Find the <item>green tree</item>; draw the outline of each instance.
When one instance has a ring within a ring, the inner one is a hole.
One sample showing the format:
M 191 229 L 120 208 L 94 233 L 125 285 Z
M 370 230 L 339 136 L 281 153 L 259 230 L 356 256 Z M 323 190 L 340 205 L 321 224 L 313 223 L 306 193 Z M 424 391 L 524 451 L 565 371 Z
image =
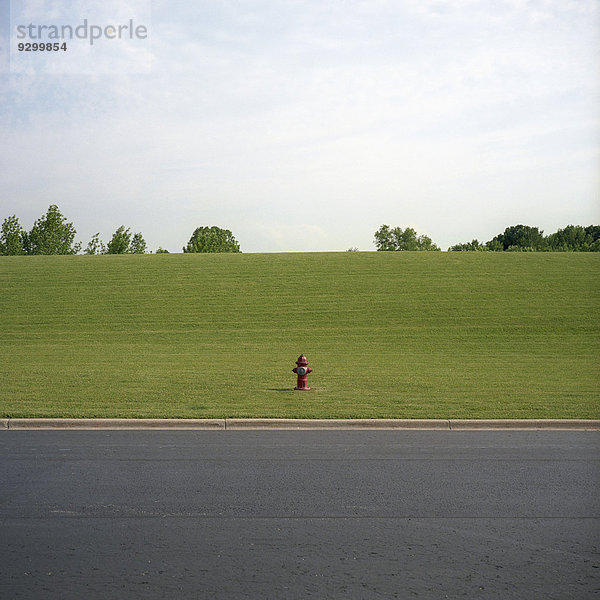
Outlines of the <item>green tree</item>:
M 496 237 L 489 241 L 485 244 L 486 248 L 490 251 L 503 251 L 504 249 L 503 243 L 498 239 L 497 240 L 498 236 L 496 236 Z
M 412 228 L 408 227 L 404 229 L 397 227 L 391 230 L 395 251 L 416 251 L 418 248 L 418 243 L 417 232 Z
M 166 249 L 162 249 L 164 248 L 160 247 L 156 250 L 156 254 L 167 253 L 169 253 L 170 252 Z
M 590 225 L 585 228 L 586 234 L 586 235 L 590 236 L 593 242 L 595 242 L 600 240 L 600 225 Z
M 57 205 L 50 205 L 46 214 L 36 221 L 32 229 L 26 237 L 26 247 L 29 254 L 56 255 L 70 255 L 78 253 L 81 247 L 80 243 L 74 244 L 74 240 L 76 231 L 72 223 L 68 223 L 66 219 L 60 211 Z
M 405 229 L 398 227 L 392 229 L 387 225 L 383 225 L 374 233 L 375 243 L 378 251 L 439 251 L 440 249 L 427 235 L 418 235 L 414 229 L 409 227 Z
M 586 227 L 569 225 L 548 236 L 547 241 L 549 248 L 554 251 L 563 251 L 567 252 L 571 251 L 578 252 L 600 251 L 600 226 L 590 226 Z
M 470 242 L 455 245 L 450 247 L 447 251 L 487 251 L 488 249 L 485 244 L 480 243 L 477 239 L 474 239 Z
M 146 252 L 147 246 L 141 232 L 134 234 L 130 245 L 129 252 L 133 254 L 145 254 Z
M 147 246 L 141 232 L 136 233 L 132 235 L 130 229 L 123 226 L 120 226 L 115 232 L 112 237 L 106 248 L 106 254 L 145 254 L 147 250 Z
M 585 230 L 589 240 L 589 247 L 588 251 L 600 252 L 600 225 L 591 225 L 587 227 L 586 226 Z
M 531 227 L 520 224 L 505 228 L 504 233 L 496 236 L 485 245 L 491 250 L 534 251 L 540 251 L 546 249 L 547 245 L 543 232 L 536 227 Z
M 389 226 L 384 224 L 374 233 L 375 243 L 378 251 L 393 251 L 396 249 L 393 235 L 392 230 Z
M 22 255 L 26 253 L 25 244 L 26 233 L 21 226 L 17 217 L 15 215 L 6 218 L 3 223 L 0 235 L 0 255 Z
M 100 239 L 99 237 L 100 233 L 97 233 L 92 236 L 92 238 L 84 251 L 85 254 L 89 255 L 106 254 L 106 247 Z
M 419 235 L 417 238 L 417 246 L 416 250 L 421 251 L 441 251 L 439 247 L 434 243 L 431 238 L 425 235 Z
M 120 226 L 115 232 L 107 245 L 106 252 L 108 254 L 122 254 L 129 253 L 131 241 L 131 233 L 129 228 L 126 229 L 124 226 Z
M 212 226 L 213 227 L 200 227 L 195 229 L 187 245 L 183 249 L 184 253 L 225 253 L 229 252 L 240 253 L 240 248 L 231 231 Z

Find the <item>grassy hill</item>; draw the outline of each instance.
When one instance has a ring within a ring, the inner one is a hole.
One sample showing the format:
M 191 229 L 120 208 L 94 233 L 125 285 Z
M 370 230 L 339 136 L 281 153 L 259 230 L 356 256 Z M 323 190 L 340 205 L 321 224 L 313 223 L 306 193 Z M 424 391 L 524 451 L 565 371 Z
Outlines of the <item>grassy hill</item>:
M 322 417 L 475 418 L 600 418 L 600 254 L 551 253 L 372 253 L 256 254 L 112 256 L 0 257 L 0 415 L 4 417 Z M 295 376 L 291 371 L 300 352 L 306 354 L 314 371 L 309 378 L 312 392 L 294 392 Z

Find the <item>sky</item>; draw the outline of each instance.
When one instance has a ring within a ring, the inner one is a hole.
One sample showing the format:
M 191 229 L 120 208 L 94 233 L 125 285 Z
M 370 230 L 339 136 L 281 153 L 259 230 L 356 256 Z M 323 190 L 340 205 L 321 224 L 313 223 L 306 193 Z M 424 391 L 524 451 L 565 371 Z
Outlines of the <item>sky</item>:
M 373 235 L 381 224 L 414 228 L 444 248 L 476 238 L 485 242 L 515 223 L 536 226 L 548 233 L 570 224 L 600 224 L 600 1 L 589 0 L 0 0 L 0 220 L 15 213 L 26 230 L 54 203 L 73 224 L 84 247 L 96 231 L 106 243 L 121 224 L 143 234 L 149 248 L 180 252 L 196 227 L 215 225 L 232 231 L 244 252 L 375 250 Z M 18 53 L 17 24 L 80 25 L 85 21 L 102 27 L 132 22 L 148 28 L 145 39 L 72 39 L 64 53 Z

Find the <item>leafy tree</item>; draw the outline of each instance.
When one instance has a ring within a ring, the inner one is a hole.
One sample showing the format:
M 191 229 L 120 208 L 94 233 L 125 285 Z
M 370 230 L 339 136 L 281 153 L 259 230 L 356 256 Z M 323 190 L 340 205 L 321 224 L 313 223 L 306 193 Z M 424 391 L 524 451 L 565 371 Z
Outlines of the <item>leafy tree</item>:
M 398 227 L 392 229 L 387 225 L 382 225 L 375 233 L 375 244 L 378 251 L 439 251 L 440 249 L 428 236 L 424 235 L 418 236 L 416 231 L 409 227 L 405 229 Z
M 448 251 L 482 250 L 518 252 L 553 251 L 571 251 L 600 252 L 600 225 L 591 225 L 586 227 L 569 225 L 548 236 L 544 236 L 542 231 L 537 228 L 523 225 L 515 225 L 505 229 L 504 233 L 498 235 L 484 245 L 474 239 L 471 243 L 460 244 L 450 247 Z
M 160 247 L 156 250 L 156 254 L 167 253 L 169 253 L 170 252 L 166 249 L 162 249 L 164 248 Z
M 147 245 L 145 241 L 141 233 L 134 233 L 129 250 L 130 253 L 135 254 L 146 254 Z
M 591 226 L 585 227 L 579 226 L 569 225 L 548 236 L 547 240 L 549 248 L 554 251 L 600 251 L 600 226 Z
M 496 236 L 486 244 L 490 250 L 525 250 L 529 249 L 533 251 L 545 250 L 546 246 L 546 240 L 542 232 L 536 227 L 532 227 L 519 224 L 505 229 L 504 233 Z
M 375 239 L 375 244 L 378 251 L 392 251 L 396 250 L 392 230 L 389 226 L 384 224 L 376 231 L 374 235 Z
M 146 243 L 141 233 L 136 233 L 132 235 L 130 229 L 123 226 L 120 226 L 115 232 L 112 237 L 106 248 L 106 254 L 142 254 L 146 253 L 147 247 Z
M 100 233 L 97 233 L 92 236 L 92 238 L 84 251 L 85 254 L 89 255 L 106 254 L 106 247 L 100 239 L 99 237 Z
M 106 252 L 108 254 L 122 254 L 129 253 L 131 241 L 131 233 L 129 228 L 126 229 L 124 226 L 120 226 L 115 232 L 107 245 Z
M 32 229 L 27 236 L 25 245 L 29 254 L 56 255 L 71 255 L 79 252 L 81 245 L 73 243 L 76 231 L 72 223 L 68 223 L 56 205 L 50 205 L 46 214 L 36 221 Z
M 417 237 L 417 251 L 440 251 L 440 249 L 431 239 L 431 238 L 425 235 L 421 235 Z
M 496 238 L 499 236 L 495 236 L 497 237 L 485 243 L 486 248 L 490 251 L 503 251 L 504 249 L 503 243 L 498 239 Z
M 592 241 L 592 243 L 600 240 L 600 225 L 590 225 L 585 228 L 586 234 L 587 235 L 591 237 Z
M 585 230 L 589 240 L 589 251 L 600 252 L 600 225 L 591 225 L 587 227 L 586 226 Z
M 188 243 L 183 249 L 183 253 L 223 253 L 227 252 L 240 253 L 240 248 L 231 231 L 212 226 L 213 227 L 200 227 L 195 229 Z
M 24 242 L 26 241 L 26 234 L 21 226 L 17 217 L 15 215 L 6 218 L 3 223 L 0 235 L 0 255 L 22 255 L 26 253 Z
M 459 244 L 452 246 L 447 250 L 451 251 L 487 251 L 488 247 L 480 242 L 476 239 L 473 239 L 471 242 Z

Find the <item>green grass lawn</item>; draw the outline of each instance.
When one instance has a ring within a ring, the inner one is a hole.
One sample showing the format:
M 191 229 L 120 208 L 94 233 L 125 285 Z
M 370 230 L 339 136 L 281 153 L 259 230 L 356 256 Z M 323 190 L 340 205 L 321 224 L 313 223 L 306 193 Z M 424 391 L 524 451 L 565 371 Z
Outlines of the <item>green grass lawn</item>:
M 600 418 L 600 255 L 580 253 L 369 253 L 246 254 L 114 256 L 0 257 L 0 417 L 134 417 L 465 418 Z M 306 354 L 314 371 L 309 377 L 310 392 L 294 392 L 295 376 L 291 371 L 300 352 Z

